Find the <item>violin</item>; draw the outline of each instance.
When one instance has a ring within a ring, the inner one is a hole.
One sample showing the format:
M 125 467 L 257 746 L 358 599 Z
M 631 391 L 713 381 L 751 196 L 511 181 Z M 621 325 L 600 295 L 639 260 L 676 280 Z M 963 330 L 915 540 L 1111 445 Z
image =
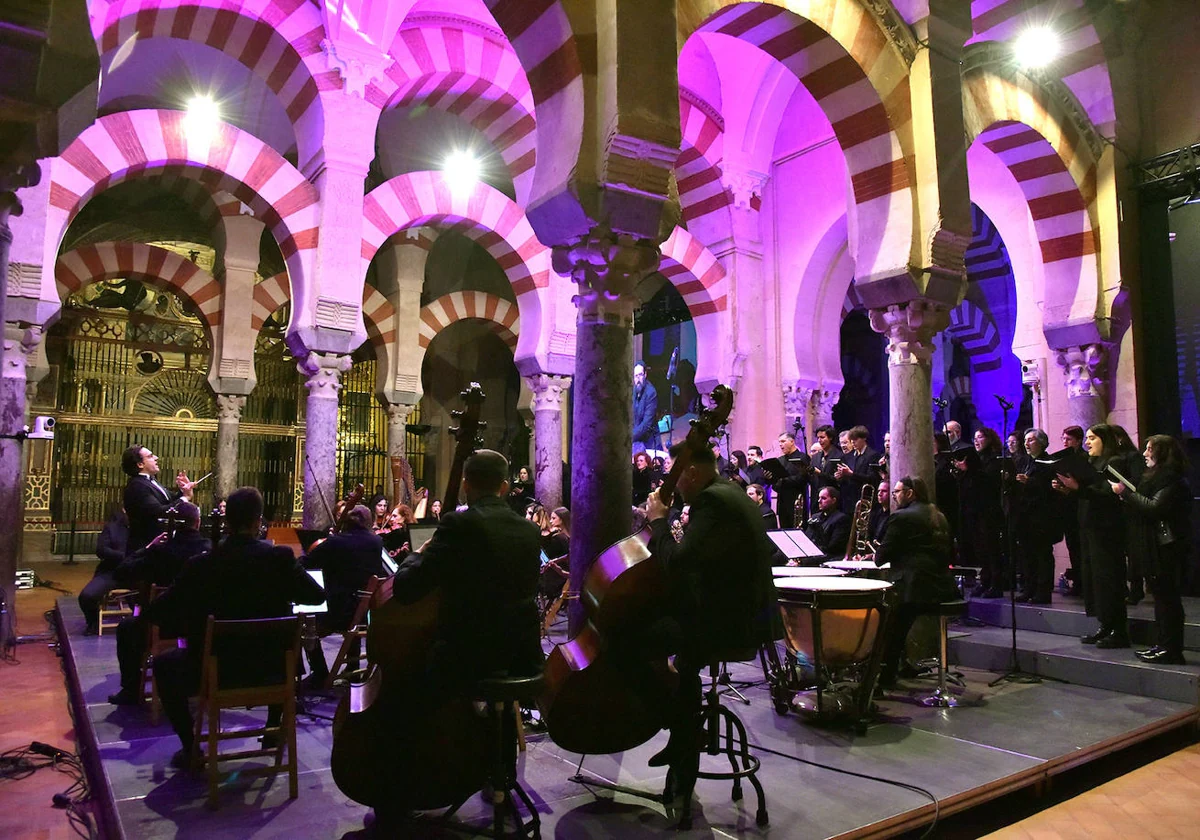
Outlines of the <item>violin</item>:
M 437 589 L 413 603 L 403 603 L 393 596 L 390 579 L 380 588 L 381 605 L 372 609 L 367 639 L 368 668 L 362 683 L 341 699 L 334 719 L 331 773 L 339 789 L 352 800 L 373 807 L 385 801 L 423 810 L 444 807 L 462 800 L 483 786 L 487 773 L 485 720 L 475 714 L 471 701 L 456 697 L 411 719 L 400 720 L 386 714 L 397 695 L 418 690 L 429 647 L 435 641 L 442 603 Z M 449 431 L 458 439 L 445 498 L 447 505 L 456 506 L 464 462 L 480 444 L 476 433 L 486 427 L 480 416 L 484 393 L 477 382 L 461 393 L 466 409 L 452 412 L 460 424 Z M 404 749 L 392 748 L 400 734 L 398 727 L 404 727 Z
M 580 597 L 586 613 L 585 625 L 571 640 L 556 646 L 546 660 L 543 692 L 537 703 L 553 742 L 569 751 L 584 754 L 609 754 L 629 750 L 651 739 L 662 727 L 662 709 L 671 689 L 666 660 L 651 660 L 631 642 L 660 615 L 669 590 L 664 567 L 649 551 L 650 530 L 646 527 L 606 548 L 589 568 Z M 660 498 L 669 506 L 680 475 L 691 463 L 691 453 L 705 448 L 732 411 L 732 391 L 720 384 L 712 393 L 713 409 L 701 411 L 687 435 L 687 445 L 675 460 L 659 491 Z M 645 669 L 643 678 L 630 679 L 629 668 Z

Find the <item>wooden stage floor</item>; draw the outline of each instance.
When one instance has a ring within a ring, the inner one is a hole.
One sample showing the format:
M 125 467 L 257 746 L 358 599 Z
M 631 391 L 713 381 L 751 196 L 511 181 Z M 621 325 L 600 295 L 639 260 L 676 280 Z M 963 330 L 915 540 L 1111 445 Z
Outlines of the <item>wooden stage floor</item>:
M 910 699 L 931 690 L 928 682 L 909 683 L 880 703 L 882 718 L 863 735 L 805 725 L 795 715 L 777 716 L 763 687 L 747 689 L 751 705 L 734 704 L 758 749 L 771 819 L 766 831 L 754 825 L 754 794 L 748 787 L 743 803 L 731 803 L 727 783 L 700 781 L 695 829 L 682 837 L 768 836 L 781 838 L 888 837 L 928 824 L 937 812 L 944 817 L 1031 785 L 1100 756 L 1197 720 L 1197 704 L 1056 682 L 988 688 L 989 672 L 968 670 L 970 705 L 948 710 L 926 709 Z M 332 738 L 329 722 L 302 717 L 299 730 L 300 798 L 288 801 L 286 779 L 230 779 L 222 789 L 222 807 L 214 813 L 204 806 L 204 781 L 169 767 L 168 760 L 179 744 L 165 723 L 152 727 L 146 710 L 112 707 L 105 699 L 117 689 L 114 637 L 82 637 L 83 622 L 73 598 L 58 603 L 72 702 L 79 703 L 79 744 L 96 762 L 101 777 L 92 781 L 108 802 L 113 838 L 370 838 L 369 810 L 346 799 L 335 786 L 327 768 Z M 531 734 L 521 767 L 524 782 L 541 813 L 543 836 L 570 838 L 658 836 L 670 826 L 661 808 L 648 800 L 590 792 L 569 780 L 580 757 L 560 750 L 545 735 Z M 607 780 L 657 793 L 663 787 L 663 771 L 646 766 L 646 759 L 665 744 L 665 733 L 623 755 L 588 757 L 584 770 Z M 487 821 L 486 805 L 474 798 L 459 815 L 476 826 Z M 411 836 L 457 836 L 431 824 L 421 824 Z M 762 677 L 756 668 L 734 665 L 734 679 Z M 333 700 L 324 700 L 313 711 L 331 714 Z

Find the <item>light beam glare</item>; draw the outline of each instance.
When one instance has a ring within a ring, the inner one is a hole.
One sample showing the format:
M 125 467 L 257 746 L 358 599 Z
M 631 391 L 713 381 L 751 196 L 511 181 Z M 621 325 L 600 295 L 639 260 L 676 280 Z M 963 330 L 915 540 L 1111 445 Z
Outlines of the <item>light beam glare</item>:
M 1061 51 L 1061 38 L 1049 26 L 1037 26 L 1027 29 L 1019 35 L 1013 45 L 1013 55 L 1022 67 L 1036 69 L 1045 67 L 1057 58 Z

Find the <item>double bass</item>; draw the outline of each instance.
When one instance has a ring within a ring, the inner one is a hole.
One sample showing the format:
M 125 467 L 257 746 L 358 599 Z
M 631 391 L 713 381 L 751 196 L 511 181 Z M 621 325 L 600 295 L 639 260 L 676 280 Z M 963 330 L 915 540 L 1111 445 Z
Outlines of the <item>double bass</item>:
M 546 660 L 544 686 L 538 705 L 551 739 L 563 749 L 582 754 L 609 754 L 632 749 L 653 737 L 663 727 L 663 706 L 671 690 L 665 659 L 657 661 L 637 654 L 637 636 L 661 614 L 669 596 L 664 564 L 649 551 L 650 532 L 648 527 L 605 548 L 589 568 L 580 597 L 588 619 L 572 639 L 556 646 Z M 685 446 L 657 492 L 669 507 L 680 475 L 691 463 L 691 452 L 708 448 L 709 441 L 726 421 L 732 408 L 732 391 L 719 384 L 711 396 L 714 408 L 702 411 L 689 430 Z
M 349 694 L 342 697 L 334 717 L 331 773 L 339 789 L 352 800 L 375 808 L 382 804 L 422 810 L 445 807 L 461 801 L 484 785 L 487 773 L 485 720 L 475 714 L 469 699 L 455 699 L 406 720 L 387 713 L 405 693 L 420 693 L 427 651 L 436 638 L 442 599 L 436 589 L 417 601 L 406 603 L 392 596 L 392 582 L 389 578 L 381 587 L 379 607 L 372 609 L 367 638 L 368 669 L 354 676 Z M 449 509 L 456 507 L 464 462 L 480 443 L 476 434 L 487 426 L 480 418 L 484 394 L 477 382 L 461 393 L 466 409 L 452 412 L 459 425 L 449 431 L 458 438 L 445 497 Z

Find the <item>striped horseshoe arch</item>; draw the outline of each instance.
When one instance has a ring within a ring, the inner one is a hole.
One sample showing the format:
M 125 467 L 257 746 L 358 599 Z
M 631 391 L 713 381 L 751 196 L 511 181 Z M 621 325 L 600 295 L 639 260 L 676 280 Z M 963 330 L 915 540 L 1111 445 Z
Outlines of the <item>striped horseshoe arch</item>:
M 497 296 L 478 291 L 456 291 L 440 297 L 422 308 L 419 338 L 419 346 L 425 350 L 437 335 L 450 324 L 463 320 L 472 319 L 484 321 L 488 326 L 511 350 L 515 351 L 520 331 L 520 319 L 516 305 Z
M 1002 363 L 1000 351 L 1001 338 L 990 315 L 968 300 L 963 300 L 958 306 L 951 310 L 949 324 L 945 331 L 946 337 L 960 346 L 963 352 L 970 358 L 973 372 L 982 372 L 1000 369 Z
M 550 252 L 537 238 L 522 209 L 503 194 L 483 182 L 477 183 L 469 193 L 452 191 L 441 172 L 422 171 L 404 174 L 391 179 L 370 192 L 363 201 L 364 235 L 361 249 L 364 275 L 377 250 L 395 233 L 416 226 L 429 226 L 460 233 L 474 240 L 496 259 L 510 281 L 526 330 L 518 358 L 524 358 L 524 348 L 536 346 L 540 325 L 540 289 L 548 288 L 550 273 Z
M 253 294 L 251 324 L 253 331 L 258 332 L 269 317 L 291 299 L 289 281 L 286 273 L 279 273 L 258 283 L 255 287 Z
M 724 121 L 719 111 L 690 90 L 680 87 L 681 152 L 675 164 L 675 174 L 684 223 L 689 223 L 722 210 L 731 203 L 722 184 L 720 166 L 723 156 Z
M 420 15 L 398 32 L 389 52 L 393 59 L 379 81 L 367 86 L 366 99 L 381 109 L 422 104 L 457 115 L 480 131 L 496 148 L 504 162 L 519 194 L 529 190 L 536 153 L 536 125 L 532 93 L 521 63 L 500 32 L 488 36 L 477 22 L 464 20 L 460 26 L 423 24 Z M 439 15 L 437 21 L 444 21 L 447 17 Z
M 911 123 L 908 67 L 875 19 L 857 0 L 828 0 L 806 3 L 806 18 L 773 3 L 747 3 L 734 0 L 702 0 L 694 4 L 701 10 L 714 12 L 697 30 L 723 34 L 756 46 L 785 66 L 812 95 L 829 120 L 846 159 L 857 216 L 856 275 L 866 279 L 895 269 L 898 254 L 907 259 L 912 240 L 912 201 L 906 149 L 911 146 Z
M 86 130 L 52 163 L 47 240 L 57 246 L 71 220 L 94 194 L 130 178 L 162 174 L 186 176 L 200 182 L 215 193 L 224 192 L 248 206 L 272 231 L 293 277 L 305 278 L 317 243 L 318 190 L 274 150 L 255 137 L 228 124 L 221 124 L 208 146 L 187 136 L 183 128 L 184 113 L 176 111 L 140 110 L 102 116 Z
M 318 153 L 324 131 L 324 119 L 319 90 L 340 90 L 343 82 L 337 70 L 327 70 L 320 45 L 325 36 L 320 13 L 313 4 L 300 0 L 222 0 L 219 4 L 193 0 L 175 0 L 168 5 L 154 0 L 125 0 L 113 3 L 102 16 L 93 17 L 93 28 L 100 54 L 104 56 L 128 43 L 130 39 L 169 38 L 192 41 L 212 47 L 249 68 L 277 95 L 292 124 L 296 136 L 299 161 L 307 162 Z
M 362 312 L 369 340 L 375 350 L 377 360 L 383 362 L 394 355 L 397 338 L 394 308 L 385 296 L 372 286 L 368 285 L 364 287 L 362 303 Z
M 672 283 L 689 309 L 697 335 L 698 353 L 696 383 L 701 388 L 715 384 L 725 372 L 724 349 L 728 343 L 730 332 L 728 320 L 728 283 L 724 266 L 699 240 L 678 225 L 661 247 L 660 273 Z
M 221 322 L 222 289 L 219 282 L 209 273 L 173 251 L 147 244 L 130 242 L 107 242 L 82 246 L 59 256 L 55 266 L 56 283 L 61 298 L 77 292 L 88 284 L 104 280 L 121 278 L 136 279 L 153 287 L 173 292 L 191 304 L 208 330 L 210 341 Z

